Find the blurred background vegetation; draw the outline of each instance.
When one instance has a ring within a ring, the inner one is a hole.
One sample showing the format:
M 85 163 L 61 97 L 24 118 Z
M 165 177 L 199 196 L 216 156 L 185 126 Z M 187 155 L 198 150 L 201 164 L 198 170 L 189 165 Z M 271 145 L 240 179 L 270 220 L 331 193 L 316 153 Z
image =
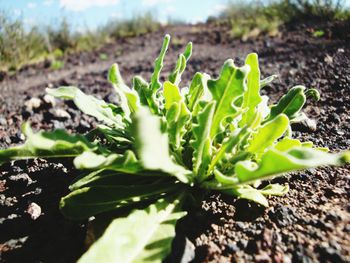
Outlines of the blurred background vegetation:
M 98 48 L 107 43 L 112 42 L 119 38 L 136 36 L 157 30 L 161 25 L 151 13 L 133 17 L 132 19 L 111 21 L 105 25 L 93 31 L 86 30 L 82 33 L 73 31 L 68 21 L 63 18 L 58 27 L 46 26 L 33 26 L 28 30 L 21 19 L 13 19 L 4 12 L 0 12 L 0 71 L 16 71 L 26 64 L 33 63 L 46 59 L 50 60 L 52 69 L 58 69 L 64 66 L 62 58 L 74 52 L 92 50 Z M 344 7 L 344 1 L 340 0 L 277 0 L 273 1 L 231 1 L 218 17 L 208 17 L 208 23 L 228 25 L 232 37 L 240 38 L 244 40 L 265 33 L 272 35 L 277 35 L 279 26 L 298 21 L 319 21 L 350 20 L 350 11 Z M 314 35 L 320 37 L 324 34 L 320 29 Z M 168 23 L 179 24 L 179 21 L 168 21 Z
M 345 0 L 276 0 L 274 1 L 255 1 L 251 2 L 243 1 L 234 1 L 229 3 L 226 9 L 222 12 L 218 18 L 209 18 L 209 21 L 215 22 L 228 23 L 232 29 L 231 33 L 233 37 L 239 37 L 245 39 L 263 33 L 267 33 L 274 36 L 278 31 L 279 26 L 285 24 L 303 22 L 321 22 L 345 20 L 350 20 L 350 13 L 349 9 L 345 7 Z
M 79 51 L 87 51 L 99 48 L 104 44 L 111 42 L 119 38 L 136 36 L 154 31 L 159 28 L 160 23 L 155 20 L 154 16 L 149 13 L 142 15 L 133 17 L 132 19 L 120 21 L 110 21 L 105 25 L 93 31 L 87 30 L 82 33 L 73 31 L 67 19 L 63 18 L 58 27 L 46 26 L 39 27 L 34 26 L 26 30 L 24 23 L 21 19 L 13 19 L 4 12 L 0 12 L 0 70 L 9 71 L 15 71 L 25 64 L 38 62 L 48 58 L 51 62 L 52 69 L 60 69 L 63 65 L 60 59 L 65 55 Z

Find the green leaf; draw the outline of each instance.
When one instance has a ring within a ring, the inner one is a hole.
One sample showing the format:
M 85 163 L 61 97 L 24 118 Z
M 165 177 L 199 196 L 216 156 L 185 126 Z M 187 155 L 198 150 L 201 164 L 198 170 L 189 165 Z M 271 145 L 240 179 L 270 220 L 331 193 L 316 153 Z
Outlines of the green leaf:
M 296 86 L 292 88 L 291 88 L 286 95 L 282 96 L 282 97 L 277 104 L 271 107 L 271 112 L 266 121 L 272 120 L 273 119 L 280 114 L 284 114 L 291 120 L 296 117 L 304 105 L 306 100 L 306 97 L 304 93 L 306 87 L 302 86 Z
M 186 64 L 192 53 L 192 42 L 189 42 L 186 47 L 184 53 L 179 55 L 176 66 L 174 70 L 169 76 L 169 81 L 174 84 L 178 86 L 181 80 L 181 76 L 183 73 L 186 67 Z
M 130 117 L 130 113 L 137 111 L 140 105 L 140 99 L 136 91 L 135 90 L 131 90 L 124 82 L 120 74 L 119 68 L 117 64 L 115 64 L 117 63 L 113 64 L 109 70 L 108 74 L 108 78 L 111 84 L 113 85 L 114 89 L 120 98 L 120 101 L 121 107 L 126 115 L 126 116 Z
M 98 99 L 90 95 L 87 95 L 77 88 L 75 87 L 70 86 L 66 87 L 62 87 L 55 89 L 51 89 L 47 88 L 46 91 L 48 94 L 58 98 L 64 99 L 68 99 L 73 100 L 76 106 L 84 113 L 94 117 L 98 120 L 103 122 L 108 125 L 113 126 L 119 129 L 121 129 L 125 127 L 123 120 L 121 115 L 116 115 L 106 102 Z
M 268 185 L 262 189 L 258 190 L 264 195 L 267 195 L 282 196 L 286 194 L 289 190 L 289 188 L 288 184 L 284 185 L 276 184 L 270 184 Z
M 151 114 L 147 108 L 141 108 L 133 117 L 132 133 L 134 134 L 135 140 L 135 149 L 141 162 L 143 167 L 147 170 L 158 170 L 177 177 L 181 181 L 189 184 L 192 179 L 192 173 L 188 170 L 173 161 L 170 156 L 168 136 L 161 131 L 161 123 L 159 117 Z
M 150 84 L 148 83 L 143 79 L 139 76 L 137 76 L 133 78 L 133 88 L 138 92 L 140 99 L 140 101 L 141 105 L 148 106 L 152 112 L 152 113 L 159 114 L 159 106 L 156 97 L 155 93 L 150 89 Z
M 320 94 L 318 90 L 313 88 L 307 90 L 305 91 L 305 95 L 308 99 L 310 97 L 316 101 L 318 101 L 320 98 Z
M 168 111 L 166 115 L 167 123 L 168 127 L 167 128 L 169 139 L 170 144 L 173 146 L 174 150 L 181 154 L 182 150 L 182 145 L 184 144 L 183 137 L 187 131 L 185 127 L 188 122 L 190 119 L 190 113 L 187 108 L 184 102 L 180 102 L 178 103 L 174 103 L 170 109 Z
M 237 186 L 233 187 L 235 188 L 222 190 L 223 193 L 230 195 L 234 195 L 238 197 L 239 198 L 248 200 L 259 204 L 265 207 L 268 207 L 268 202 L 264 195 L 258 190 L 254 188 L 249 185 L 241 185 Z
M 154 183 L 158 180 L 165 180 L 159 178 L 159 175 L 151 176 L 146 176 L 138 174 L 123 173 L 121 172 L 111 170 L 103 169 L 93 171 L 87 174 L 85 173 L 76 179 L 74 181 L 69 187 L 70 190 L 73 191 L 85 186 L 90 186 L 88 187 L 97 186 L 107 186 L 111 185 L 126 186 L 138 185 Z M 168 183 L 173 183 L 172 181 Z
M 268 85 L 276 79 L 278 78 L 278 75 L 272 75 L 260 81 L 260 89 L 261 89 Z
M 235 173 L 240 183 L 247 183 L 255 180 L 264 179 L 282 174 L 291 171 L 316 167 L 326 165 L 340 165 L 349 162 L 350 156 L 348 152 L 337 154 L 330 154 L 319 150 L 303 147 L 295 147 L 286 152 L 282 152 L 272 148 L 262 155 L 261 160 L 258 164 L 251 161 L 241 161 L 236 164 L 235 169 Z
M 249 66 L 240 67 L 236 67 L 233 62 L 233 60 L 229 59 L 225 63 L 221 71 L 219 78 L 215 80 L 208 80 L 208 87 L 213 97 L 213 100 L 216 101 L 216 107 L 214 115 L 210 134 L 210 138 L 213 139 L 219 132 L 223 130 L 222 122 L 229 117 L 233 117 L 237 116 L 240 112 L 239 107 L 235 106 L 234 103 L 241 99 L 245 90 L 245 83 L 246 77 L 249 71 Z
M 225 154 L 230 153 L 231 153 L 233 149 L 242 139 L 247 134 L 248 130 L 247 128 L 243 128 L 236 131 L 229 137 L 228 137 L 223 141 L 222 145 L 215 155 L 210 164 L 207 173 L 208 174 L 212 171 L 217 163 L 223 158 Z
M 85 152 L 78 156 L 74 160 L 74 164 L 77 169 L 103 169 L 101 168 L 117 171 L 129 173 L 135 173 L 141 170 L 142 168 L 140 164 L 136 158 L 133 152 L 128 150 L 123 155 L 119 154 L 111 154 L 106 157 L 105 156 L 96 154 L 92 152 Z
M 275 149 L 284 152 L 282 151 L 287 151 L 291 149 L 292 148 L 297 147 L 301 147 L 302 145 L 302 144 L 299 140 L 290 138 L 291 137 L 286 137 L 279 141 L 278 141 L 274 147 Z M 312 145 L 311 146 L 312 148 Z
M 68 218 L 76 220 L 85 219 L 100 213 L 131 205 L 137 202 L 146 200 L 149 198 L 158 198 L 161 194 L 174 192 L 179 186 L 175 184 L 163 183 L 153 183 L 140 185 L 109 185 L 84 187 L 74 191 L 61 199 L 60 204 L 61 212 Z
M 242 125 L 249 124 L 253 122 L 256 112 L 256 108 L 262 100 L 260 93 L 260 72 L 259 67 L 258 56 L 256 53 L 252 53 L 247 56 L 245 63 L 246 65 L 250 66 L 250 70 L 247 76 L 247 89 L 244 94 L 242 108 L 248 110 L 242 115 L 242 119 L 241 121 Z
M 125 132 L 125 130 L 114 129 L 108 126 L 102 125 L 97 125 L 97 127 L 89 132 L 86 136 L 90 141 L 94 141 L 97 137 L 101 139 L 103 139 L 102 138 L 107 140 L 106 144 L 110 143 L 108 144 L 110 149 L 112 144 L 114 146 L 118 149 L 118 153 L 119 151 L 123 151 L 130 148 L 131 145 L 133 140 L 130 135 Z
M 219 170 L 215 169 L 214 170 L 214 175 L 217 185 L 216 187 L 219 189 L 232 188 L 232 187 L 237 185 L 238 181 L 234 176 L 229 176 L 222 174 Z
M 164 38 L 163 44 L 159 55 L 155 61 L 154 70 L 154 71 L 151 77 L 150 89 L 152 93 L 153 94 L 161 88 L 161 84 L 159 80 L 161 69 L 162 71 L 163 66 L 163 62 L 165 55 L 166 52 L 168 48 L 170 40 L 170 35 L 167 34 Z
M 67 157 L 74 157 L 86 151 L 93 151 L 98 149 L 98 147 L 87 140 L 84 136 L 78 135 L 71 135 L 63 130 L 58 130 L 51 132 L 43 132 L 33 133 L 33 132 L 28 123 L 24 123 L 22 127 L 22 132 L 27 138 L 24 145 L 14 147 L 2 150 L 0 150 L 0 164 L 13 160 L 26 159 L 40 157 L 52 158 Z
M 280 114 L 280 115 L 271 121 L 265 124 L 258 130 L 256 134 L 254 134 L 247 149 L 247 151 L 248 151 L 255 154 L 259 154 L 265 151 L 265 149 L 272 145 L 273 143 L 285 133 L 289 125 L 289 121 L 287 116 L 283 114 Z
M 187 103 L 188 109 L 192 112 L 199 101 L 202 99 L 207 100 L 205 101 L 210 101 L 212 98 L 207 86 L 207 83 L 210 77 L 206 74 L 199 73 L 197 72 L 194 76 L 191 82 L 191 83 L 187 97 Z
M 168 81 L 164 83 L 164 89 L 163 93 L 165 98 L 165 108 L 167 111 L 166 115 L 167 123 L 167 129 L 169 137 L 169 143 L 173 146 L 174 150 L 179 152 L 180 155 L 182 150 L 181 146 L 183 142 L 182 143 L 182 138 L 186 131 L 185 126 L 190 118 L 190 113 L 186 106 L 180 93 L 179 88 L 175 85 Z
M 168 81 L 167 81 L 164 83 L 163 92 L 165 100 L 165 109 L 168 111 L 173 104 L 174 103 L 178 103 L 182 101 L 183 101 L 183 99 L 180 93 L 180 91 L 178 87 L 174 84 Z
M 205 180 L 204 176 L 209 165 L 211 160 L 211 152 L 212 152 L 211 148 L 210 129 L 212 126 L 212 121 L 214 114 L 216 102 L 214 101 L 207 104 L 203 110 L 198 114 L 197 118 L 198 122 L 197 124 L 193 124 L 192 128 L 193 136 L 193 140 L 191 141 L 191 145 L 194 149 L 193 156 L 193 171 L 195 175 L 197 175 L 199 181 Z
M 125 218 L 119 218 L 112 221 L 101 238 L 80 258 L 79 263 L 93 263 L 98 262 L 102 263 L 119 262 L 127 263 L 136 262 L 144 262 L 161 263 L 164 258 L 170 253 L 172 241 L 175 235 L 175 225 L 177 220 L 183 217 L 186 213 L 180 211 L 182 197 L 174 199 L 161 199 L 144 210 L 135 210 Z
M 133 88 L 138 92 L 140 100 L 141 105 L 145 106 L 149 106 L 148 99 L 149 95 L 147 92 L 149 87 L 149 83 L 146 82 L 143 78 L 139 76 L 135 76 L 133 79 Z

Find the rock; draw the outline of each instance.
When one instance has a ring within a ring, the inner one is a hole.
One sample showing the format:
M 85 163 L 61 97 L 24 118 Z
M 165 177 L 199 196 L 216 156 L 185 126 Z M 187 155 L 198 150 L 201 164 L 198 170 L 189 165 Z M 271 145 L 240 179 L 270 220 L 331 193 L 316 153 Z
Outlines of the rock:
M 262 245 L 264 249 L 271 247 L 273 242 L 272 243 L 273 235 L 273 230 L 269 229 L 270 228 L 265 228 L 263 232 L 263 240 Z
M 244 222 L 240 221 L 238 221 L 237 220 L 236 225 L 239 229 L 245 229 L 245 225 Z
M 6 180 L 0 180 L 0 193 L 5 191 L 7 189 L 6 184 Z
M 182 257 L 181 258 L 180 262 L 183 263 L 191 262 L 195 257 L 195 247 L 193 243 L 187 238 L 185 240 L 185 246 Z
M 70 117 L 69 113 L 66 111 L 62 109 L 55 109 L 54 108 L 53 113 L 55 116 L 56 117 L 62 119 L 69 119 Z
M 34 98 L 36 97 L 32 98 L 24 103 L 26 107 L 26 109 L 29 111 L 33 111 L 31 110 L 36 109 L 40 107 L 42 102 L 41 101 L 39 98 Z
M 328 64 L 333 64 L 333 57 L 329 56 L 331 55 L 326 54 L 326 58 L 325 56 L 324 61 Z
M 20 173 L 22 174 L 13 175 L 9 176 L 9 181 L 13 181 L 17 183 L 24 183 L 26 187 L 27 186 L 33 183 L 33 181 L 29 176 L 27 173 Z
M 332 121 L 337 124 L 341 123 L 341 119 L 339 115 L 336 113 L 334 113 L 330 115 L 330 121 Z
M 5 206 L 9 207 L 13 206 L 18 202 L 16 197 L 6 197 L 5 195 L 1 194 L 0 197 L 0 204 L 1 206 Z
M 278 226 L 283 227 L 293 224 L 294 221 L 296 221 L 296 216 L 294 211 L 292 208 L 278 204 L 279 205 L 276 205 L 274 212 L 272 209 L 269 213 L 269 214 L 271 218 Z
M 5 118 L 4 117 L 0 117 L 0 126 L 4 126 L 7 125 L 7 122 Z
M 7 241 L 2 244 L 0 244 L 0 251 L 3 252 L 14 250 L 14 249 L 22 247 L 23 244 L 27 241 L 28 237 L 29 236 L 27 236 L 17 239 L 11 239 Z
M 227 251 L 231 253 L 234 253 L 238 251 L 239 249 L 239 248 L 236 243 L 232 242 L 230 242 L 227 246 Z
M 248 244 L 248 240 L 242 239 L 238 242 L 239 247 L 243 249 L 247 247 Z
M 269 255 L 265 252 L 264 251 L 260 251 L 260 253 L 259 254 L 255 256 L 255 261 L 258 262 L 271 262 L 271 259 Z
M 315 132 L 317 129 L 317 124 L 315 120 L 314 119 L 306 118 L 299 122 L 293 123 L 292 122 L 292 127 L 293 131 L 308 132 Z
M 164 262 L 170 263 L 175 262 L 179 262 L 183 263 L 192 262 L 192 261 L 195 257 L 195 247 L 193 243 L 186 237 L 184 235 L 178 234 L 180 235 L 177 235 L 173 242 L 172 249 L 175 253 L 173 253 L 172 257 L 167 258 Z
M 55 97 L 52 96 L 48 94 L 46 94 L 43 98 L 44 102 L 51 105 L 53 108 L 56 104 L 56 100 Z
M 28 213 L 33 220 L 36 220 L 39 216 L 40 218 L 41 212 L 41 207 L 35 203 L 33 202 L 29 204 L 26 212 Z

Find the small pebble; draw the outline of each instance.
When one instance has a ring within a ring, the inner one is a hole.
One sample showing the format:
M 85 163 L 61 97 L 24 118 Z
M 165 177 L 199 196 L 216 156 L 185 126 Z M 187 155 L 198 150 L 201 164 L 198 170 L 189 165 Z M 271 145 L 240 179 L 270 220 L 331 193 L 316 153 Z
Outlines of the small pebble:
M 56 117 L 64 119 L 69 119 L 70 117 L 69 113 L 66 111 L 62 109 L 54 109 L 54 111 L 53 112 Z
M 36 109 L 40 107 L 42 102 L 41 101 L 39 98 L 31 98 L 31 99 L 27 101 L 24 103 L 28 111 L 33 111 L 31 110 Z
M 40 218 L 41 212 L 41 207 L 35 203 L 33 202 L 29 204 L 27 209 L 27 213 L 30 215 L 33 220 L 36 220 L 39 216 Z

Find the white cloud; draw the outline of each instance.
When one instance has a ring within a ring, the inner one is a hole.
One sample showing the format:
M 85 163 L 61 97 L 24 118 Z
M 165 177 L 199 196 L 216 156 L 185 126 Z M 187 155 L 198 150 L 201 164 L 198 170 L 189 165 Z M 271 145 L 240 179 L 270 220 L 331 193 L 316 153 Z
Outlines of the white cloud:
M 156 5 L 168 3 L 172 2 L 172 0 L 142 0 L 142 5 L 149 6 L 154 6 Z
M 27 8 L 31 9 L 36 8 L 37 4 L 33 2 L 29 2 L 27 5 Z
M 212 16 L 220 14 L 227 6 L 224 4 L 218 4 L 214 5 L 208 13 L 209 16 Z
M 111 13 L 110 17 L 113 19 L 119 19 L 123 17 L 123 14 L 119 12 L 115 12 Z
M 43 1 L 43 5 L 47 6 L 51 6 L 53 4 L 53 0 L 45 0 L 47 1 Z
M 22 13 L 22 11 L 18 9 L 14 9 L 13 12 L 14 15 L 16 16 L 20 16 Z
M 100 7 L 114 5 L 118 3 L 120 1 L 118 0 L 60 0 L 60 7 L 67 9 L 69 11 L 74 11 L 78 12 L 93 7 Z

